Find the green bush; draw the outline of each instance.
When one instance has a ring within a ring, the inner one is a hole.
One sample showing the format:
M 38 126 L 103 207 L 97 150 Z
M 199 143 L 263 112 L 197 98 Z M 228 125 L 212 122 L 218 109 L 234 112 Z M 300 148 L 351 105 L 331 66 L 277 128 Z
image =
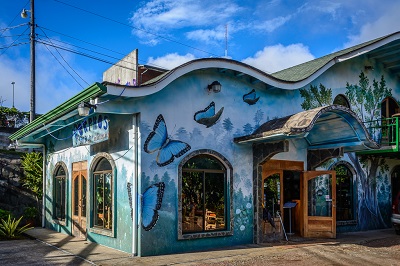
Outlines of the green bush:
M 12 215 L 11 212 L 6 210 L 0 209 L 0 220 L 5 219 L 10 215 Z
M 18 226 L 23 216 L 21 216 L 17 221 L 15 218 L 11 219 L 11 215 L 9 215 L 7 220 L 1 219 L 0 222 L 0 236 L 2 236 L 8 239 L 12 239 L 17 238 L 24 232 L 32 228 L 28 225 L 18 228 Z

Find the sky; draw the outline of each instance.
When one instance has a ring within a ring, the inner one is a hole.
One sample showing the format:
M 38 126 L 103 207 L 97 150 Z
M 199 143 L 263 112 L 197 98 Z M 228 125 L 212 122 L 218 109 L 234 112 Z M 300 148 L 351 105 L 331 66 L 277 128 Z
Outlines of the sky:
M 381 36 L 400 31 L 399 13 L 400 9 L 400 0 L 326 0 L 218 0 L 151 0 L 147 1 L 125 0 L 35 0 L 34 14 L 36 27 L 36 113 L 44 114 L 96 82 L 102 82 L 102 73 L 136 48 L 139 52 L 139 64 L 151 64 L 155 66 L 170 69 L 191 60 L 199 58 L 226 57 L 251 65 L 268 73 L 272 73 Z M 22 9 L 30 10 L 30 0 L 0 0 L 0 106 L 12 107 L 14 100 L 14 106 L 21 111 L 30 111 L 30 68 L 29 17 L 23 20 L 20 15 Z

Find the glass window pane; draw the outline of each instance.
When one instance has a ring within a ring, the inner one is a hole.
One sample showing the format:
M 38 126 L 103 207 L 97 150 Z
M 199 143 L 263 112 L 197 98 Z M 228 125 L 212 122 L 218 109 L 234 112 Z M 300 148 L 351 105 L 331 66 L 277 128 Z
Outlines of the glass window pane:
M 111 171 L 112 169 L 112 167 L 110 163 L 106 158 L 102 158 L 97 164 L 95 168 L 95 172 L 104 171 Z
M 82 217 L 86 217 L 86 197 L 87 183 L 86 178 L 83 176 L 81 176 L 82 180 L 82 187 L 81 185 L 82 193 L 82 197 L 81 201 L 82 207 L 82 211 L 81 215 Z
M 224 170 L 223 166 L 219 161 L 212 157 L 208 155 L 201 155 L 193 158 L 188 161 L 183 167 L 183 168 L 192 169 L 209 169 L 220 170 Z
M 104 227 L 107 229 L 111 229 L 112 225 L 112 192 L 111 173 L 108 173 L 104 174 Z
M 224 174 L 220 173 L 205 173 L 205 204 L 206 208 L 205 227 L 206 230 L 210 230 L 225 229 L 225 181 Z
M 203 219 L 204 206 L 203 203 L 203 172 L 183 172 L 182 175 L 182 232 L 190 232 L 203 231 L 204 222 Z
M 332 197 L 331 193 L 332 189 L 332 179 L 331 175 L 325 174 L 316 177 L 312 179 L 308 180 L 308 216 L 315 216 L 332 217 Z
M 103 226 L 104 214 L 103 208 L 104 200 L 103 178 L 103 174 L 96 174 L 94 175 L 95 185 L 95 204 L 94 208 L 95 214 L 94 224 L 97 226 Z
M 73 214 L 76 216 L 80 215 L 79 214 L 79 182 L 79 176 L 76 176 L 74 180 L 74 198 L 73 202 L 74 202 L 73 210 Z
M 351 171 L 344 165 L 339 165 L 335 167 L 336 175 L 336 179 L 337 209 L 337 220 L 339 221 L 354 220 L 353 185 L 353 180 Z

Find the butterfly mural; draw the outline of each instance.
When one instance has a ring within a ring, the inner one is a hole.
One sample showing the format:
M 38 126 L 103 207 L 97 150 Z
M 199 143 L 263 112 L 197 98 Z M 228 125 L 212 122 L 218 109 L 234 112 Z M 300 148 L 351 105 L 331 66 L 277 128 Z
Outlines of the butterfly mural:
M 212 126 L 217 122 L 221 115 L 224 109 L 224 107 L 222 107 L 216 114 L 215 111 L 215 103 L 211 102 L 204 110 L 198 111 L 194 114 L 194 120 L 198 123 L 205 125 L 208 128 Z
M 157 165 L 161 167 L 169 164 L 173 162 L 175 157 L 176 158 L 181 156 L 191 149 L 191 146 L 187 143 L 169 138 L 165 121 L 161 113 L 157 118 L 152 131 L 148 136 L 144 144 L 144 151 L 151 154 L 158 151 L 157 155 L 156 160 Z
M 249 105 L 253 105 L 258 101 L 260 97 L 257 97 L 256 99 L 256 91 L 253 89 L 252 91 L 248 93 L 243 95 L 243 101 L 249 104 Z
M 164 182 L 160 182 L 152 185 L 146 189 L 142 196 L 142 226 L 145 231 L 150 231 L 156 224 L 159 218 L 158 210 L 161 208 L 164 192 L 165 186 Z

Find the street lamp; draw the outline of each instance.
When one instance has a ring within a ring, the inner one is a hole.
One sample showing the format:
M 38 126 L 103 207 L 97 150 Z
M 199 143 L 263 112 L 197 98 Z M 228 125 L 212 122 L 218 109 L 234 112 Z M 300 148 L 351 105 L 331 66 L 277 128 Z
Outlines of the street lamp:
M 13 80 L 11 83 L 13 87 L 13 103 L 12 107 L 14 108 L 14 86 L 15 82 Z
M 31 89 L 30 110 L 30 122 L 34 121 L 36 111 L 35 110 L 35 100 L 36 102 L 35 93 L 35 30 L 34 11 L 34 0 L 30 0 L 31 4 L 31 10 L 22 9 L 21 16 L 22 18 L 26 18 L 28 17 L 27 12 L 31 13 L 30 27 L 31 31 L 30 36 L 30 42 L 31 50 L 30 48 L 31 62 Z

